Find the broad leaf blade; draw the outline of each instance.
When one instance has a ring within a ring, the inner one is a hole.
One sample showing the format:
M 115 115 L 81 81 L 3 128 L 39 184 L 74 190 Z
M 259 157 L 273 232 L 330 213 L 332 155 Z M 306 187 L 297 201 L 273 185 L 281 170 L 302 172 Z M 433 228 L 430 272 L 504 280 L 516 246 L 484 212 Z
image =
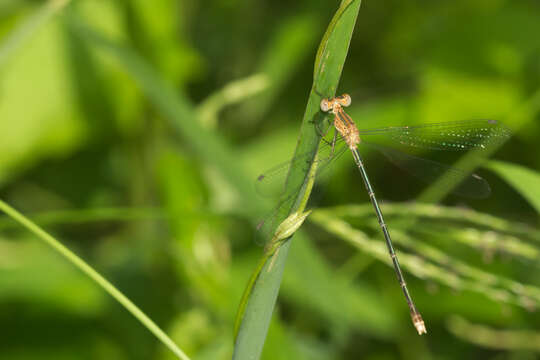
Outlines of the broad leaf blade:
M 535 208 L 538 213 L 540 213 L 540 173 L 534 171 L 518 165 L 500 161 L 490 161 L 487 165 L 487 167 L 494 171 L 513 187 L 517 191 Z

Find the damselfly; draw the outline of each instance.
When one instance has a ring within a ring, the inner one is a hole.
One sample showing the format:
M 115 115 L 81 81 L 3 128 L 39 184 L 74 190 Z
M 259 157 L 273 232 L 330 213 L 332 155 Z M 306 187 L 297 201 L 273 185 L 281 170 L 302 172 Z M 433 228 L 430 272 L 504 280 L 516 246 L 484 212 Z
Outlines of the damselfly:
M 496 120 L 478 120 L 429 124 L 414 126 L 389 127 L 376 129 L 360 130 L 343 108 L 351 105 L 351 97 L 346 94 L 331 99 L 322 99 L 320 109 L 333 115 L 333 126 L 335 130 L 333 140 L 328 145 L 322 146 L 317 157 L 319 172 L 348 148 L 351 152 L 361 176 L 379 223 L 399 282 L 410 310 L 412 322 L 420 335 L 426 333 L 425 324 L 413 301 L 408 289 L 386 224 L 380 207 L 369 179 L 362 159 L 357 149 L 360 143 L 370 144 L 370 139 L 387 139 L 403 147 L 436 150 L 462 151 L 473 149 L 485 149 L 490 146 L 500 143 L 510 136 L 510 131 Z M 454 190 L 457 194 L 474 197 L 486 197 L 490 192 L 489 184 L 482 178 L 474 174 L 470 175 L 460 170 L 432 161 L 409 155 L 388 147 L 382 147 L 372 144 L 396 165 L 428 181 L 434 180 L 445 173 L 447 177 L 453 177 L 458 184 Z M 287 166 L 281 165 L 259 176 L 256 182 L 264 183 L 275 177 L 276 173 L 286 173 Z M 302 163 L 310 164 L 313 160 L 313 154 L 306 154 L 297 157 L 290 161 L 290 167 Z M 290 199 L 284 199 L 281 204 L 290 205 Z M 347 145 L 339 148 L 340 143 Z

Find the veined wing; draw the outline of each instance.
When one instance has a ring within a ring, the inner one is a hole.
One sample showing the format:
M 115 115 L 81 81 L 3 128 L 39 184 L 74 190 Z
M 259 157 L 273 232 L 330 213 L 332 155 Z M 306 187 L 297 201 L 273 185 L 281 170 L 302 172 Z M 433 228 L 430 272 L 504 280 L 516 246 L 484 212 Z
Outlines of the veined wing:
M 511 133 L 509 129 L 499 122 L 495 120 L 470 120 L 466 121 L 436 123 L 413 126 L 390 127 L 375 129 L 359 130 L 360 137 L 371 142 L 389 142 L 398 143 L 404 146 L 436 150 L 459 151 L 474 149 L 483 149 L 503 142 L 510 137 Z
M 279 164 L 260 174 L 255 181 L 255 185 L 257 193 L 264 197 L 280 197 L 285 193 L 287 177 L 291 168 L 299 166 L 304 168 L 306 172 L 312 164 L 318 166 L 314 176 L 318 176 L 324 172 L 332 162 L 341 156 L 347 149 L 343 141 L 339 141 L 333 146 L 329 144 L 322 144 L 317 152 L 316 160 L 312 161 L 316 156 L 311 152 L 298 155 L 283 163 Z

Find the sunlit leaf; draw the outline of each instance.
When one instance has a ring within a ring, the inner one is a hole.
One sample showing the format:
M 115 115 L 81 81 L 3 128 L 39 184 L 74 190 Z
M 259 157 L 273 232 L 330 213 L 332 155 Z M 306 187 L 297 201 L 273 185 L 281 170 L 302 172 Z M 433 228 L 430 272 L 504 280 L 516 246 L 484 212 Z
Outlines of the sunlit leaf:
M 540 173 L 522 166 L 506 162 L 498 161 L 490 161 L 487 165 L 487 167 L 494 171 L 506 181 L 534 207 L 539 214 L 540 212 Z

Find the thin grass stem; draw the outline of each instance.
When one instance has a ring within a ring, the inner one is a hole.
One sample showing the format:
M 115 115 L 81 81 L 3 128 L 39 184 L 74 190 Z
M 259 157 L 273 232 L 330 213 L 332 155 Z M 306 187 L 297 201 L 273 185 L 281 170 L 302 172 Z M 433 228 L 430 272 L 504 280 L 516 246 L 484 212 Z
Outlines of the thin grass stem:
M 48 233 L 26 217 L 0 199 L 0 209 L 51 247 L 100 286 L 116 300 L 138 320 L 168 348 L 180 359 L 185 360 L 189 360 L 189 358 L 163 331 L 139 308 L 112 284 L 96 271 L 91 266 Z

